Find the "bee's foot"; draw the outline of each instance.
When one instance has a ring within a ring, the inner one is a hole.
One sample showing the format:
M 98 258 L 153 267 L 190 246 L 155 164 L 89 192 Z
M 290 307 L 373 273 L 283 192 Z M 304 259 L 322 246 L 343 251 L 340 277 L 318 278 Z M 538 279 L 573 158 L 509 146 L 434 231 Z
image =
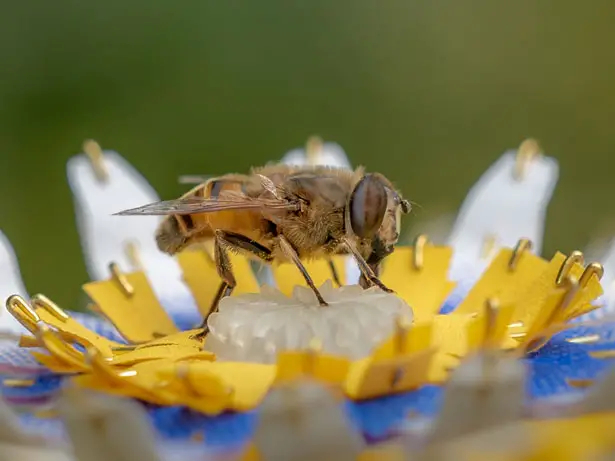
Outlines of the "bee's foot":
M 209 332 L 209 327 L 206 325 L 199 327 L 202 329 L 199 333 L 195 334 L 192 338 L 198 341 L 203 341 L 208 334 Z
M 394 290 L 391 289 L 387 287 L 377 278 L 370 279 L 373 284 L 377 286 L 382 290 L 387 293 L 394 293 Z
M 328 306 L 328 303 L 327 303 L 319 292 L 316 292 L 316 295 L 318 299 L 320 306 L 324 307 Z

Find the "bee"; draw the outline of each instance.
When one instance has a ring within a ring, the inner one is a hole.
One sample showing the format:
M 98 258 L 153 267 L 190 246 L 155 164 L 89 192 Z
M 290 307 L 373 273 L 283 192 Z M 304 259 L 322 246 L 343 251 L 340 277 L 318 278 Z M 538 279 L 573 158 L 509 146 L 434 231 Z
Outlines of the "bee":
M 294 263 L 322 306 L 327 304 L 301 261 L 316 258 L 330 259 L 332 255 L 341 254 L 351 255 L 357 262 L 361 272 L 360 284 L 365 288 L 376 285 L 385 291 L 392 292 L 378 279 L 378 270 L 385 257 L 392 253 L 400 235 L 400 218 L 411 211 L 410 201 L 404 199 L 387 178 L 378 173 L 366 173 L 362 166 L 354 170 L 320 165 L 295 166 L 282 164 L 273 164 L 254 168 L 247 174 L 229 174 L 210 179 L 196 186 L 178 199 L 158 202 L 119 212 L 115 215 L 165 215 L 156 232 L 155 237 L 159 250 L 172 256 L 192 245 L 213 240 L 215 265 L 222 281 L 203 324 L 205 329 L 208 315 L 216 311 L 221 298 L 231 294 L 236 284 L 227 251 L 238 252 L 265 263 L 286 262 Z

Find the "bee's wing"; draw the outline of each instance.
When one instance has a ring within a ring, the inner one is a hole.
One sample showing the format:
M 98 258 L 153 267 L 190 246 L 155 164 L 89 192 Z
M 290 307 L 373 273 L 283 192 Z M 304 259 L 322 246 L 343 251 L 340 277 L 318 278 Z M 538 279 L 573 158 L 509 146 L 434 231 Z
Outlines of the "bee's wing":
M 212 199 L 208 199 L 196 197 L 186 197 L 177 199 L 152 203 L 139 207 L 122 211 L 114 214 L 123 216 L 134 215 L 185 215 L 201 213 L 208 213 L 229 210 L 294 210 L 298 209 L 298 204 L 288 201 L 263 199 L 244 197 Z

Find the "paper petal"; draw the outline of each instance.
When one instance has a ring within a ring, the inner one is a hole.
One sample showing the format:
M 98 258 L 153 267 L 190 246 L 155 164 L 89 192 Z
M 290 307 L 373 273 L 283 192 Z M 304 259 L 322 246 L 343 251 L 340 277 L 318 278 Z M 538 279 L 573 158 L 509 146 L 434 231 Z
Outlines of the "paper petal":
M 7 237 L 0 230 L 0 301 L 2 304 L 0 311 L 0 332 L 5 332 L 17 334 L 25 333 L 26 329 L 12 316 L 6 310 L 4 304 L 7 298 L 12 295 L 17 294 L 23 297 L 27 297 L 27 293 L 22 278 L 17 258 L 13 249 Z M 0 340 L 1 344 L 5 340 Z
M 103 160 L 108 171 L 108 180 L 101 181 L 96 177 L 89 158 L 82 154 L 70 159 L 67 166 L 68 180 L 75 198 L 75 212 L 87 269 L 92 280 L 103 280 L 109 277 L 109 263 L 116 262 L 123 271 L 136 270 L 127 250 L 129 244 L 133 244 L 138 252 L 138 256 L 159 299 L 167 300 L 174 295 L 190 301 L 180 305 L 172 304 L 169 308 L 179 308 L 196 311 L 196 306 L 181 278 L 181 271 L 176 261 L 158 250 L 153 236 L 160 219 L 155 216 L 113 216 L 113 214 L 123 210 L 159 200 L 158 195 L 142 176 L 116 152 L 105 151 Z
M 502 246 L 514 247 L 519 239 L 528 238 L 533 242 L 534 253 L 540 254 L 542 246 L 546 210 L 558 178 L 558 165 L 555 159 L 548 157 L 536 157 L 527 167 L 524 177 L 518 180 L 513 176 L 516 161 L 516 151 L 509 151 L 487 170 L 469 192 L 462 206 L 448 241 L 454 247 L 455 255 L 451 269 L 451 280 L 458 280 L 463 274 L 463 260 L 479 261 L 484 251 L 485 242 L 493 237 L 495 249 Z

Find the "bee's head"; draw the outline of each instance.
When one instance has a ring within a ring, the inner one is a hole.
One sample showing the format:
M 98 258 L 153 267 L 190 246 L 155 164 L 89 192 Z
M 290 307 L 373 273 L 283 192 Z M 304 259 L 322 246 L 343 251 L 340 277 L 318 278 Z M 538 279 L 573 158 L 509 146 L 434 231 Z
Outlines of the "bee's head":
M 407 214 L 412 210 L 409 202 L 401 197 L 388 180 L 379 174 L 367 174 L 357 184 L 351 194 L 347 208 L 347 223 L 354 235 L 365 242 L 368 247 L 364 256 L 371 266 L 376 266 L 388 255 L 393 252 L 399 238 L 400 230 L 401 214 Z
M 349 198 L 347 209 L 347 221 L 353 234 L 362 239 L 369 239 L 374 237 L 380 230 L 389 213 L 397 223 L 399 213 L 408 214 L 411 210 L 411 204 L 396 192 L 386 178 L 378 174 L 366 174 L 355 186 Z

